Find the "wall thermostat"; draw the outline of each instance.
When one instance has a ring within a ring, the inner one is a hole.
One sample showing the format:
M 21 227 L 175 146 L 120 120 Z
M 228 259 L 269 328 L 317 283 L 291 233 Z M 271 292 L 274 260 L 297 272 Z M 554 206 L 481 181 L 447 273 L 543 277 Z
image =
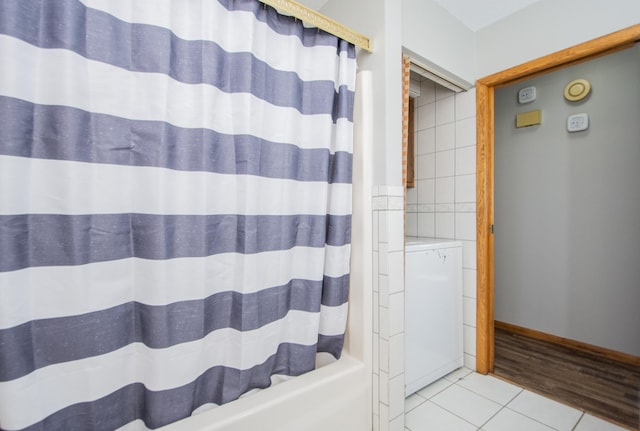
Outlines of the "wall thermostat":
M 531 86 L 529 87 L 523 88 L 518 91 L 518 102 L 521 104 L 529 103 L 535 101 L 536 99 L 536 88 L 535 86 Z
M 582 113 L 578 114 L 570 115 L 567 120 L 567 132 L 577 132 L 586 130 L 589 126 L 589 118 L 587 113 Z

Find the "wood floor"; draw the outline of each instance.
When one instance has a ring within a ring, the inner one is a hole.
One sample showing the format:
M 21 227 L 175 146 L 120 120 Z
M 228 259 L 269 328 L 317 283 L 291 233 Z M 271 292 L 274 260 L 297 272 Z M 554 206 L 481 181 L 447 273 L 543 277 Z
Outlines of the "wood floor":
M 500 328 L 495 328 L 495 365 L 494 374 L 533 391 L 616 423 L 633 430 L 640 430 L 640 367 L 619 362 L 594 354 L 512 333 Z

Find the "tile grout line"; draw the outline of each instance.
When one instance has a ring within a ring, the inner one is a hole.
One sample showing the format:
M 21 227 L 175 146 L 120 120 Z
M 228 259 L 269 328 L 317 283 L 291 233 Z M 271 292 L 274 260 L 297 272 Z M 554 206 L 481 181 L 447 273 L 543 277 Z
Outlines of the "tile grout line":
M 502 411 L 506 408 L 509 403 L 511 402 L 519 395 L 524 391 L 524 388 L 517 386 L 520 390 L 504 404 L 500 403 L 501 407 L 498 411 L 485 421 L 481 426 L 476 429 L 479 431 L 481 431 L 482 428 Z M 497 402 L 479 393 L 471 389 L 459 386 L 466 389 L 490 401 Z M 514 410 L 508 409 L 512 411 Z
M 432 403 L 441 409 L 449 413 L 459 419 L 473 426 L 473 427 L 477 427 L 476 425 L 470 422 L 466 419 L 451 411 L 443 406 L 435 402 L 431 401 Z
M 546 427 L 557 431 L 562 431 L 549 424 L 545 423 L 522 412 L 510 408 L 509 405 L 512 402 L 520 395 L 526 391 L 526 389 L 522 387 L 521 386 L 521 391 L 515 396 L 507 403 L 506 403 L 504 407 L 513 412 L 525 417 L 538 423 L 541 424 Z M 578 420 L 572 429 L 572 431 L 573 431 L 575 427 L 580 420 L 579 418 Z
M 502 405 L 500 409 L 488 419 L 479 427 L 478 426 L 478 430 L 480 430 L 486 425 L 495 417 L 502 411 L 506 408 L 506 405 Z
M 445 407 L 433 401 L 429 400 L 435 405 L 451 414 L 461 420 L 479 429 L 486 424 L 486 422 L 480 427 L 470 422 L 466 419 L 451 411 Z M 487 400 L 492 402 L 496 404 L 500 404 L 492 400 L 491 400 L 468 389 L 463 386 L 458 385 L 459 381 L 463 380 L 463 378 L 473 373 L 473 371 L 467 374 L 463 377 L 459 378 L 445 389 L 447 389 L 455 385 L 462 389 L 466 390 L 474 394 L 481 396 Z M 506 406 L 502 406 L 498 411 L 502 410 Z
M 575 431 L 577 428 L 582 419 L 586 413 L 586 412 L 583 411 L 582 414 L 574 426 L 571 431 Z
M 410 412 L 414 410 L 424 404 L 424 403 L 429 400 L 416 392 L 414 394 L 410 395 L 410 397 L 414 395 L 418 396 L 418 397 L 424 399 L 419 404 L 413 407 L 409 410 L 408 411 L 406 410 L 404 411 L 405 415 Z M 409 397 L 405 397 L 405 404 L 406 406 L 406 401 L 408 398 Z
M 510 409 L 510 408 L 506 406 L 504 407 L 511 411 L 527 418 L 544 426 L 555 431 L 562 431 L 557 428 L 541 421 L 516 410 Z

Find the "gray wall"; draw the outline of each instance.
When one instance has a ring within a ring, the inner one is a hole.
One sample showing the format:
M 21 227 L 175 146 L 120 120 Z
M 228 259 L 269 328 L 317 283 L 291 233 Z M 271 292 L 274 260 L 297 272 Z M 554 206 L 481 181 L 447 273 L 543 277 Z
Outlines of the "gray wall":
M 495 90 L 495 319 L 513 324 L 635 355 L 640 355 L 640 45 L 629 49 Z M 587 78 L 593 86 L 590 95 L 582 102 L 567 102 L 563 96 L 564 85 L 576 78 Z M 534 109 L 542 109 L 542 125 L 515 129 L 515 114 Z M 572 133 L 566 131 L 566 116 L 583 112 L 589 113 L 590 126 L 587 131 Z M 517 90 L 533 84 L 537 89 L 537 101 L 523 105 L 517 104 Z

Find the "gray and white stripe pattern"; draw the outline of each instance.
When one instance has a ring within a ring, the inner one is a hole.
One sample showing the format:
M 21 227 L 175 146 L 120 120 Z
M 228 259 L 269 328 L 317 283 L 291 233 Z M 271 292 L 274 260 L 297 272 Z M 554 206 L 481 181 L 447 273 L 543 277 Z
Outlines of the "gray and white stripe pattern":
M 274 375 L 295 376 L 314 369 L 319 352 L 340 357 L 346 328 L 351 221 L 352 116 L 356 67 L 354 46 L 251 0 L 1 0 L 0 5 L 0 219 L 0 430 L 73 430 L 154 429 L 191 415 L 201 407 L 228 403 L 250 390 L 269 386 Z

